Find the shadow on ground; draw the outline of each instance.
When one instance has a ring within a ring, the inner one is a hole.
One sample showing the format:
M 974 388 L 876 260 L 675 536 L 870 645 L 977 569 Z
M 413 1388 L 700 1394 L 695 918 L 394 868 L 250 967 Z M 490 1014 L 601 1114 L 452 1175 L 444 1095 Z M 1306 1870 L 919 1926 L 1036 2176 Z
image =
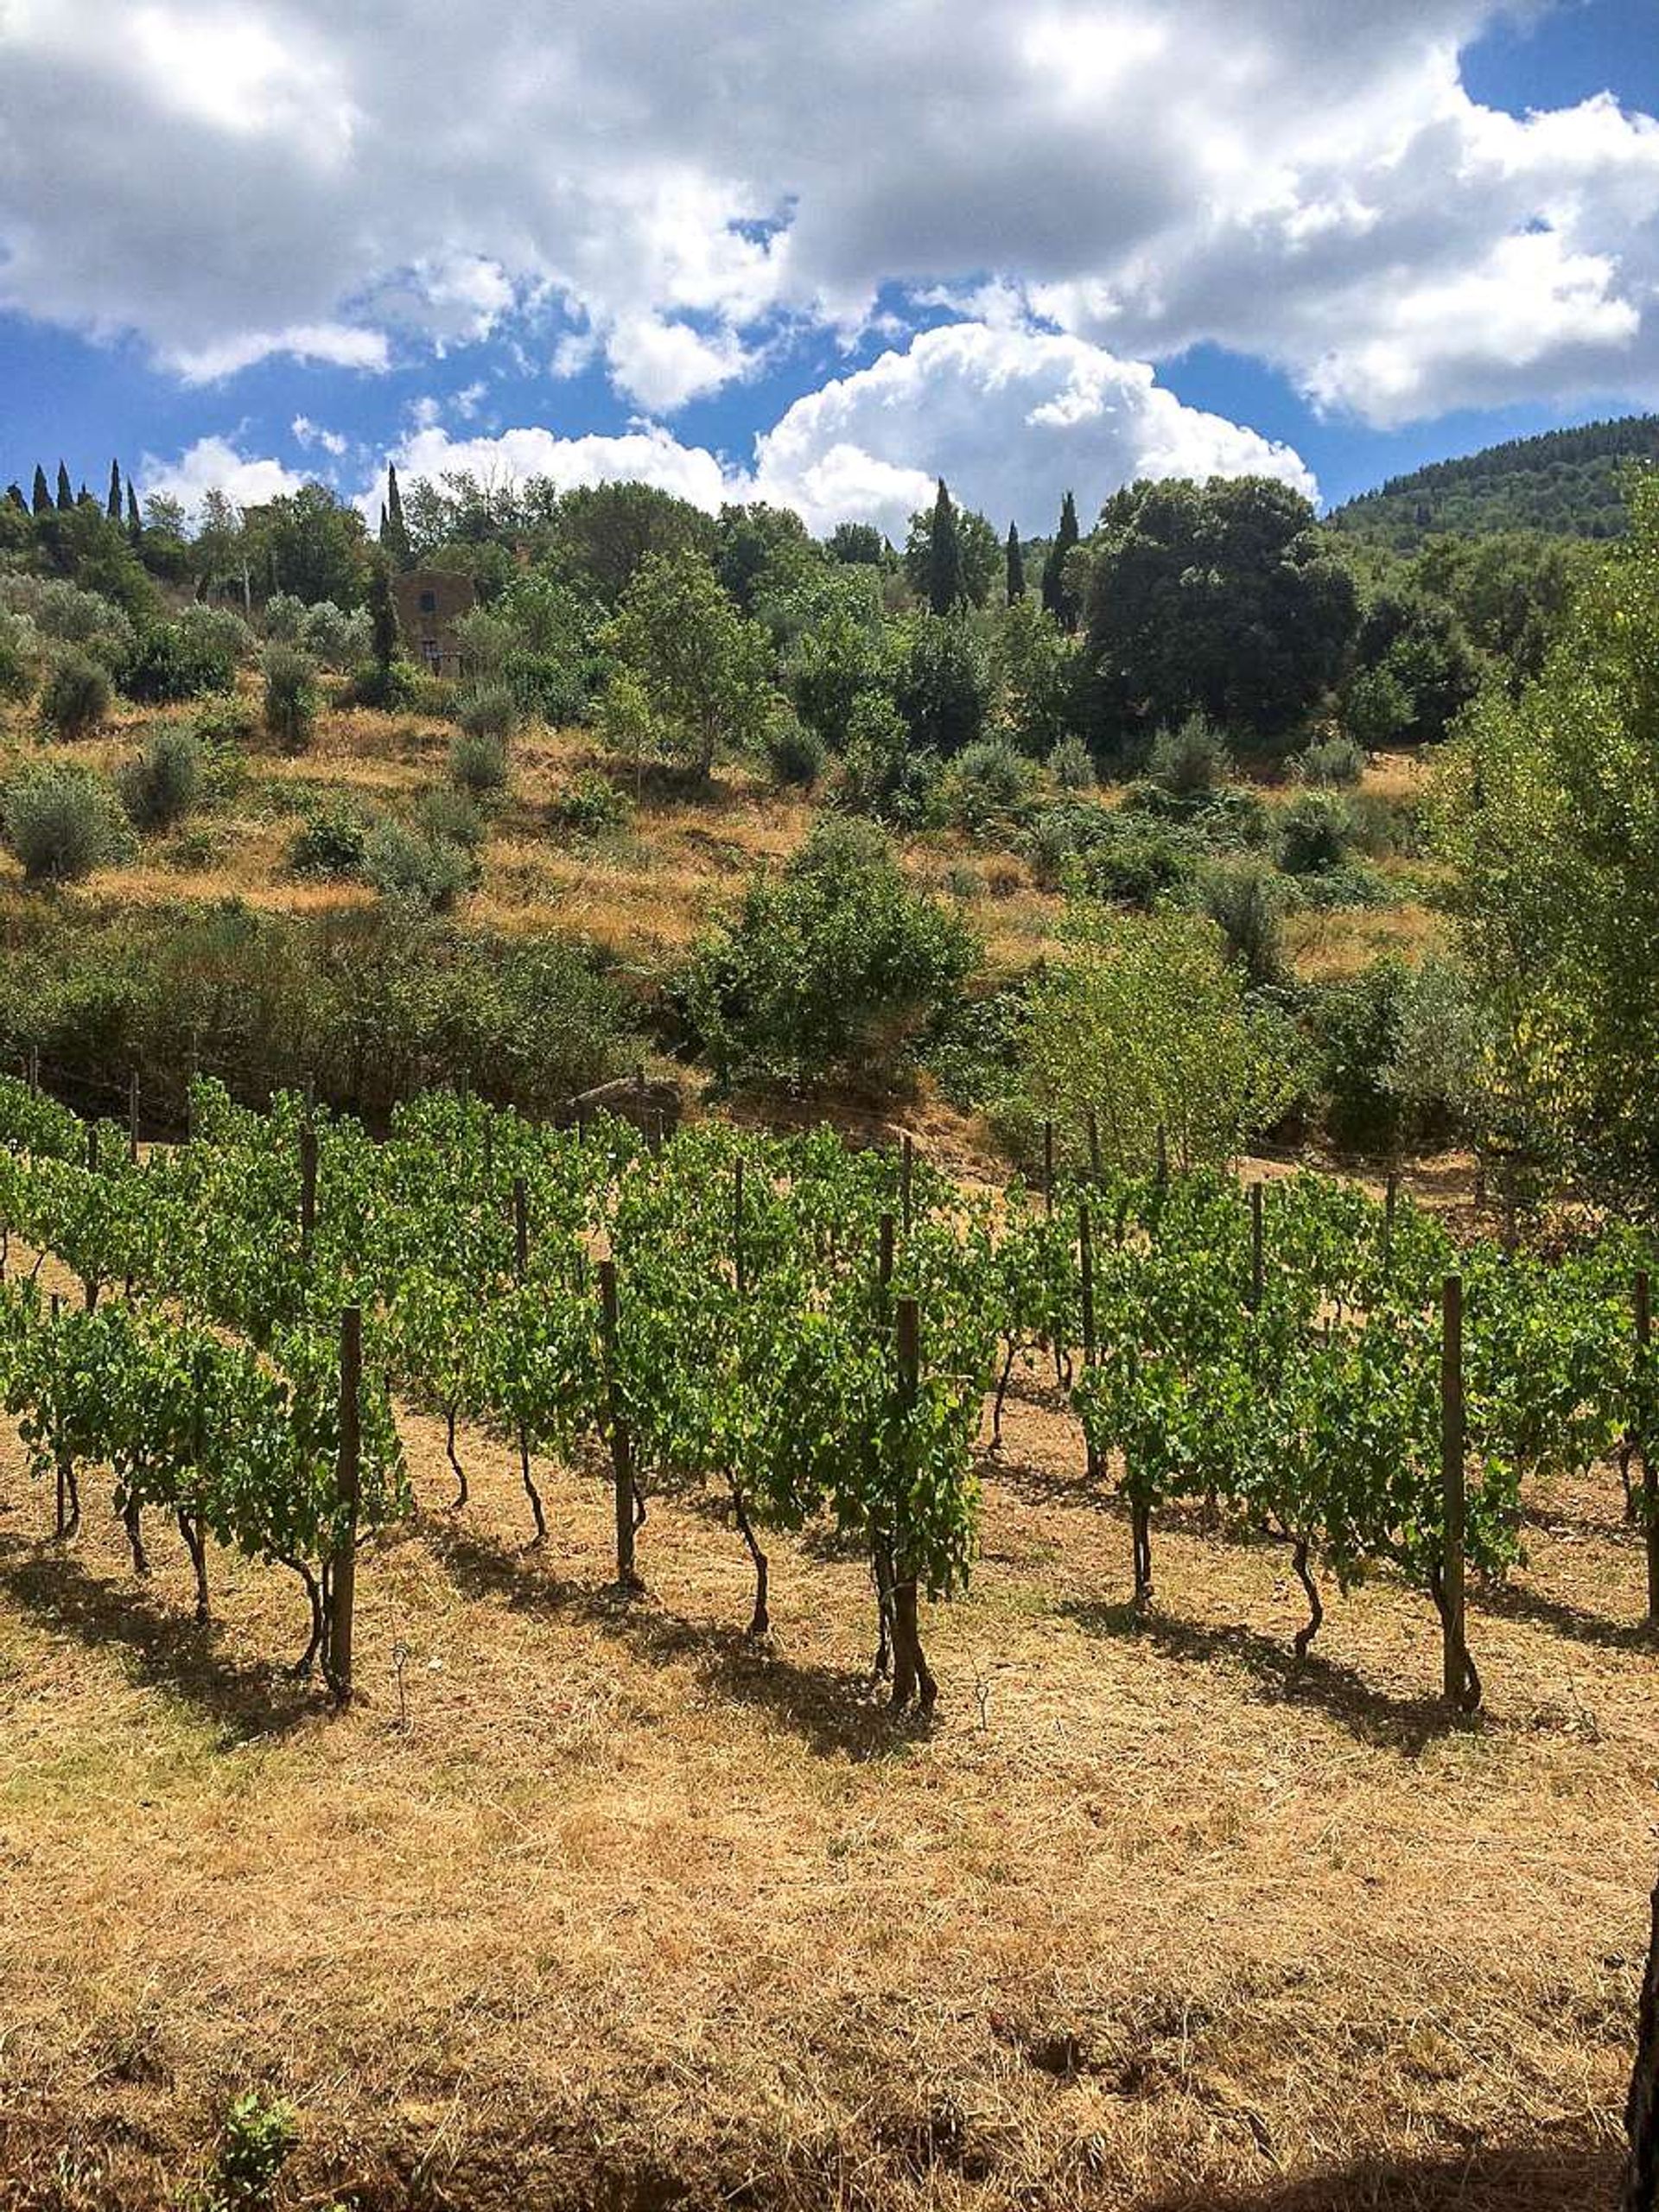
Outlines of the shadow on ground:
M 71 1546 L 41 1546 L 13 1538 L 0 1538 L 0 1589 L 29 1617 L 60 1635 L 75 1638 L 88 1647 L 124 1653 L 131 1679 L 142 1685 L 162 1687 L 219 1723 L 233 1740 L 283 1732 L 327 1707 L 320 1688 L 295 1680 L 278 1662 L 248 1662 L 225 1653 L 216 1623 L 200 1624 L 175 1610 L 135 1577 L 109 1581 L 88 1571 Z M 296 1584 L 296 1650 L 302 1638 L 302 1599 Z
M 1141 2212 L 1615 2212 L 1623 2169 L 1623 2155 L 1612 2144 L 1560 2143 L 1470 2149 L 1466 2153 L 1419 2161 L 1392 2158 L 1368 2158 L 1333 2174 L 1297 2180 L 1278 2179 L 1238 2190 L 1209 2185 L 1162 2195 L 1142 2206 Z

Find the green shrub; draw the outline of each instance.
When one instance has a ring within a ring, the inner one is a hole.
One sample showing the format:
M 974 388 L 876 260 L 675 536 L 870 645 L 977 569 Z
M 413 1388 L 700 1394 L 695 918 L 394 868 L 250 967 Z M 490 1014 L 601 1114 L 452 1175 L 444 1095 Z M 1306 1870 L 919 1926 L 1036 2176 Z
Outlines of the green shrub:
M 1093 759 L 1083 738 L 1071 733 L 1059 739 L 1050 752 L 1047 762 L 1049 772 L 1060 791 L 1075 793 L 1093 790 L 1097 780 Z
M 333 878 L 352 877 L 363 873 L 366 856 L 368 830 L 359 815 L 339 804 L 311 815 L 296 832 L 289 849 L 289 867 L 295 874 Z
M 454 699 L 452 687 L 442 687 L 443 706 L 432 705 L 423 690 L 423 673 L 406 659 L 396 658 L 384 665 L 372 659 L 358 665 L 339 691 L 340 704 L 388 712 L 419 711 L 448 714 Z
M 1282 920 L 1285 886 L 1260 860 L 1250 860 L 1231 865 L 1207 867 L 1198 880 L 1200 906 L 1220 930 L 1230 956 L 1243 969 L 1251 985 L 1259 988 L 1283 983 L 1288 972 L 1283 942 Z
M 555 828 L 592 838 L 625 828 L 632 817 L 632 803 L 610 779 L 596 770 L 583 771 L 556 798 L 550 810 L 550 818 Z
M 470 852 L 484 842 L 489 824 L 482 807 L 465 791 L 451 785 L 436 785 L 424 791 L 416 804 L 415 822 L 423 836 L 435 841 L 443 841 Z
M 234 834 L 230 825 L 222 821 L 194 823 L 182 830 L 165 848 L 162 857 L 168 867 L 181 873 L 202 873 L 219 868 L 228 857 L 233 848 Z
M 262 662 L 264 686 L 264 719 L 267 733 L 283 751 L 295 754 L 306 750 L 314 733 L 318 704 L 315 664 L 307 654 L 294 646 L 278 642 L 266 645 Z
M 261 724 L 260 715 L 250 699 L 236 696 L 205 700 L 193 716 L 197 734 L 209 751 L 247 745 L 257 736 Z
M 27 700 L 37 682 L 41 653 L 40 636 L 32 621 L 26 615 L 11 613 L 0 607 L 0 702 Z
M 1423 848 L 1422 810 L 1414 798 L 1394 798 L 1377 791 L 1363 791 L 1352 794 L 1347 801 L 1353 848 L 1374 859 L 1420 855 Z
M 912 888 L 880 833 L 866 823 L 825 819 L 779 874 L 756 878 L 734 918 L 703 941 L 691 959 L 678 993 L 689 1022 L 721 1083 L 775 1083 L 798 1089 L 836 1077 L 881 1083 L 939 1021 L 976 962 L 976 942 L 958 915 Z
M 25 771 L 5 789 L 0 805 L 7 844 L 22 865 L 26 878 L 33 883 L 79 880 L 100 865 L 123 855 L 128 842 L 109 786 L 81 767 L 61 762 L 41 763 Z
M 1313 1017 L 1327 1133 L 1338 1147 L 1360 1152 L 1389 1154 L 1397 1148 L 1402 1128 L 1403 1102 L 1394 1084 L 1409 988 L 1409 973 L 1397 957 L 1381 959 L 1351 980 L 1325 987 L 1314 1002 Z
M 296 2116 L 292 2107 L 279 2099 L 266 2100 L 258 2091 L 250 2091 L 236 2098 L 229 2107 L 215 2166 L 204 2196 L 203 2212 L 260 2212 L 270 2205 L 277 2178 L 300 2139 Z
M 827 748 L 822 737 L 788 707 L 780 705 L 769 720 L 762 746 L 772 777 L 779 785 L 810 790 L 823 772 L 827 760 Z
M 194 731 L 175 726 L 156 731 L 138 757 L 124 765 L 117 779 L 117 790 L 129 818 L 142 831 L 164 831 L 174 828 L 198 801 L 203 782 L 205 762 L 203 747 Z
M 1082 860 L 1083 887 L 1091 895 L 1111 903 L 1149 911 L 1165 896 L 1190 882 L 1197 865 L 1192 852 L 1171 836 L 1155 830 L 1130 827 L 1086 850 Z
M 179 703 L 209 692 L 228 692 L 234 684 L 235 658 L 223 641 L 198 629 L 188 631 L 183 625 L 157 624 L 141 631 L 118 665 L 117 677 L 120 690 L 130 699 L 146 704 Z
M 39 709 L 47 726 L 59 739 L 72 740 L 87 735 L 104 722 L 111 710 L 114 691 L 108 671 L 97 661 L 73 649 L 60 652 L 53 660 L 40 698 Z
M 906 724 L 891 699 L 880 692 L 867 691 L 860 695 L 851 709 L 838 796 L 849 809 L 903 827 L 917 827 L 929 813 L 940 774 L 938 755 L 929 749 L 912 747 Z
M 447 911 L 474 882 L 477 867 L 470 853 L 447 840 L 424 836 L 394 821 L 384 818 L 369 831 L 365 843 L 363 870 L 369 882 L 388 900 L 425 912 Z
M 1338 734 L 1310 742 L 1291 766 L 1302 784 L 1315 787 L 1349 788 L 1360 782 L 1367 761 L 1363 749 L 1351 736 Z
M 487 731 L 461 729 L 450 742 L 448 769 L 453 784 L 460 790 L 478 799 L 504 792 L 508 784 L 508 765 L 505 744 L 499 737 Z
M 490 738 L 505 752 L 518 724 L 518 704 L 513 692 L 505 683 L 496 683 L 474 687 L 461 700 L 456 710 L 457 725 L 464 736 Z
M 950 818 L 959 826 L 973 832 L 982 831 L 1019 812 L 1031 794 L 1034 773 L 1033 766 L 1007 738 L 980 740 L 966 747 L 949 767 L 944 782 L 944 801 Z
M 1147 775 L 1161 791 L 1176 798 L 1192 799 L 1205 797 L 1229 780 L 1234 770 L 1231 758 L 1222 734 L 1202 713 L 1194 713 L 1176 727 L 1160 728 L 1154 736 L 1147 763 Z
M 1292 799 L 1281 812 L 1278 843 L 1280 865 L 1287 874 L 1300 876 L 1321 874 L 1338 867 L 1348 851 L 1352 838 L 1352 817 L 1344 801 L 1331 791 L 1308 790 Z

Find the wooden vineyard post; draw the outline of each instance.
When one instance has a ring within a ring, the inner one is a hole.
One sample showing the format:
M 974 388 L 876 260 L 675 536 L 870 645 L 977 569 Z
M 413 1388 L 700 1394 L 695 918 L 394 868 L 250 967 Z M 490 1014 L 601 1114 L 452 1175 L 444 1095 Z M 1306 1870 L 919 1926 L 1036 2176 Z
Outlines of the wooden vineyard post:
M 1656 1497 L 1649 1453 L 1653 1440 L 1644 1433 L 1633 1439 L 1642 1465 L 1641 1502 L 1647 1567 L 1647 1618 L 1649 1624 L 1659 1625 L 1659 1497 Z M 1638 1386 L 1651 1340 L 1650 1278 L 1646 1269 L 1637 1272 L 1633 1282 L 1634 1332 L 1637 1353 Z
M 624 1416 L 619 1373 L 619 1308 L 616 1270 L 613 1260 L 607 1259 L 599 1263 L 607 1389 L 609 1444 L 613 1467 L 617 1587 L 626 1592 L 637 1592 L 645 1587 L 636 1567 L 635 1486 L 630 1433 Z
M 300 1236 L 302 1256 L 308 1260 L 312 1253 L 315 1226 L 318 1165 L 318 1141 L 315 1129 L 308 1122 L 300 1131 Z
M 1087 1138 L 1089 1152 L 1090 1180 L 1097 1186 L 1102 1177 L 1102 1161 L 1098 1116 L 1096 1109 L 1090 1108 L 1087 1116 Z
M 1462 1351 L 1463 1287 L 1461 1276 L 1447 1275 L 1442 1287 L 1441 1425 L 1440 1452 L 1443 1498 L 1443 1542 L 1439 1579 L 1439 1603 L 1443 1630 L 1443 1691 L 1447 1700 L 1464 1712 L 1473 1712 L 1480 1701 L 1480 1687 L 1466 1647 L 1465 1588 L 1465 1436 Z
M 1086 1200 L 1078 1206 L 1078 1230 L 1080 1299 L 1083 1362 L 1085 1369 L 1094 1364 L 1096 1343 L 1091 1215 Z M 1098 1456 L 1093 1440 L 1085 1435 L 1085 1470 L 1090 1480 L 1097 1479 L 1100 1472 Z
M 303 1077 L 302 1086 L 302 1102 L 305 1123 L 308 1127 L 314 1123 L 315 1116 L 315 1090 L 314 1075 L 308 1071 Z
M 1055 1167 L 1054 1126 L 1052 1119 L 1046 1119 L 1044 1125 L 1044 1166 L 1043 1170 L 1045 1212 L 1052 1217 L 1054 1198 Z
M 919 1636 L 918 1583 L 912 1561 L 905 1553 L 903 1531 L 895 1531 L 893 1594 L 893 1683 L 891 1702 L 895 1710 L 905 1709 L 913 1698 L 923 1714 L 931 1711 L 937 1699 L 937 1686 L 928 1669 Z M 897 1387 L 901 1411 L 907 1415 L 915 1406 L 919 1390 L 919 1313 L 916 1300 L 901 1297 L 896 1306 Z
M 912 1185 L 913 1147 L 912 1136 L 906 1131 L 902 1139 L 900 1170 L 900 1217 L 904 1232 L 907 1236 L 911 1231 L 912 1215 Z
M 130 1160 L 135 1163 L 138 1160 L 140 1140 L 140 1079 L 136 1069 L 130 1077 L 129 1091 L 129 1147 Z
M 1264 1222 L 1263 1184 L 1258 1179 L 1250 1187 L 1251 1222 L 1251 1268 L 1250 1306 L 1253 1312 L 1259 1311 L 1263 1299 L 1265 1279 Z
M 352 1700 L 355 1550 L 360 1492 L 361 1313 L 357 1306 L 347 1306 L 340 1316 L 339 1444 L 336 1475 L 340 1526 L 330 1570 L 326 1675 L 336 1704 L 344 1707 Z
M 528 1230 L 526 1185 L 524 1177 L 515 1177 L 512 1185 L 512 1201 L 515 1248 L 515 1268 L 517 1279 L 521 1284 L 526 1280 L 528 1268 Z
M 1391 1172 L 1386 1181 L 1384 1198 L 1382 1251 L 1382 1267 L 1385 1276 L 1391 1272 L 1395 1225 L 1397 1199 L 1397 1177 Z

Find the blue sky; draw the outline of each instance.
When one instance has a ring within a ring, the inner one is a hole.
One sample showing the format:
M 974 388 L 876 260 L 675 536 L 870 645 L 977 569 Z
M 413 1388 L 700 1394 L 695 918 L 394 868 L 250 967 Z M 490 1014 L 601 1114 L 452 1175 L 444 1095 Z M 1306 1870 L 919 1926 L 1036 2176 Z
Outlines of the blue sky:
M 902 11 L 872 0 L 641 0 L 623 26 L 558 0 L 389 1 L 369 28 L 319 0 L 10 0 L 0 30 L 0 480 L 58 461 L 100 489 L 114 454 L 146 488 L 258 498 L 313 473 L 360 497 L 384 470 L 645 476 L 703 501 L 762 495 L 796 504 L 816 528 L 855 513 L 895 529 L 937 472 L 1001 523 L 1041 529 L 1068 485 L 1088 513 L 1127 475 L 1268 468 L 1334 501 L 1424 460 L 1659 399 L 1659 0 L 1575 0 L 1507 9 L 1475 0 L 919 0 Z

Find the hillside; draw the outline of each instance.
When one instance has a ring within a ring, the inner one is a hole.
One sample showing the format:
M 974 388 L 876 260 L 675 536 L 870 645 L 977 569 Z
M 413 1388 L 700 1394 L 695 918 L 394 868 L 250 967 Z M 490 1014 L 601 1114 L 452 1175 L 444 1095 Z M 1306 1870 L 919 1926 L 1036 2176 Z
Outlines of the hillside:
M 1501 443 L 1466 456 L 1437 462 L 1395 479 L 1332 511 L 1330 525 L 1351 537 L 1402 551 L 1416 550 L 1431 536 L 1449 532 L 1480 535 L 1524 529 L 1598 540 L 1622 536 L 1626 526 L 1623 474 L 1631 462 L 1659 461 L 1659 415 L 1615 419 Z

